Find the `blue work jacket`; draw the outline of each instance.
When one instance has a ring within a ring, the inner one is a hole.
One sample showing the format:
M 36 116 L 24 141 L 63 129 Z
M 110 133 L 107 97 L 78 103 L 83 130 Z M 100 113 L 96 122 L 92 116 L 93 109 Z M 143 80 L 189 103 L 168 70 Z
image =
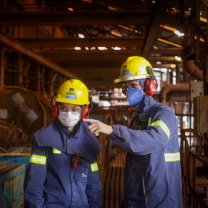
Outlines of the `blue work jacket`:
M 96 137 L 89 132 L 87 124 L 85 122 L 81 122 L 78 130 L 76 134 L 70 131 L 62 125 L 58 119 L 55 119 L 54 122 L 47 127 L 42 129 L 35 133 L 33 142 L 32 153 L 30 157 L 30 162 L 26 174 L 24 188 L 25 186 L 25 208 L 99 208 L 103 206 L 100 200 L 101 196 L 101 185 L 98 168 L 96 161 L 96 159 L 102 149 Z M 81 160 L 77 168 L 73 168 L 72 164 L 74 157 L 77 153 L 81 155 Z
M 124 195 L 124 200 L 122 203 L 121 207 L 128 208 L 153 208 L 182 208 L 182 190 L 180 164 L 180 157 L 178 139 L 178 124 L 174 113 L 170 108 L 160 103 L 158 103 L 152 98 L 145 95 L 142 101 L 135 107 L 138 113 L 147 113 L 147 119 L 144 126 L 146 130 L 141 130 L 142 123 L 138 121 L 138 116 L 134 117 L 130 125 L 130 128 L 120 125 L 113 125 L 114 130 L 111 136 L 111 138 L 114 144 L 127 151 L 125 168 Z M 143 156 L 143 166 L 144 180 L 146 192 L 146 197 L 144 196 L 142 187 L 141 156 Z M 146 204 L 146 199 L 147 201 L 147 207 Z

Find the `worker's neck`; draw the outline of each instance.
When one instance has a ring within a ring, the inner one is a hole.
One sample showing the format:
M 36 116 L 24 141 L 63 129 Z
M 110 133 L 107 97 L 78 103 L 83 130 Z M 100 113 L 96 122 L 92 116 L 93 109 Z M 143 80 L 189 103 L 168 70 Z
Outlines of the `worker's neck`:
M 70 132 L 74 132 L 74 130 L 75 126 L 71 126 L 73 127 L 68 127 L 68 130 L 72 131 Z

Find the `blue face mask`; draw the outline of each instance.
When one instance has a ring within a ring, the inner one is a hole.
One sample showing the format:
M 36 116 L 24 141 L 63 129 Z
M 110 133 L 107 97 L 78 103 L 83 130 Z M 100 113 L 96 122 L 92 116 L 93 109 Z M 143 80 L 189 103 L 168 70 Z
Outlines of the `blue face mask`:
M 127 88 L 127 99 L 130 105 L 137 105 L 142 99 L 144 95 L 144 93 L 142 89 L 132 88 Z

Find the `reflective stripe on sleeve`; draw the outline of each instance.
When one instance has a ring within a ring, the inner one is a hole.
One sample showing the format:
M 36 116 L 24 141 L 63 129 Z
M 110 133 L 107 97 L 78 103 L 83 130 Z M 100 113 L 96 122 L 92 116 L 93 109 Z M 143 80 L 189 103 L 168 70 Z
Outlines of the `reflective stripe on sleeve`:
M 156 121 L 150 124 L 152 125 L 149 126 L 155 126 L 159 125 L 166 134 L 167 134 L 169 140 L 170 132 L 170 131 L 166 124 L 161 120 L 157 120 L 159 121 Z
M 46 163 L 46 158 L 48 157 L 38 155 L 32 154 L 30 157 L 29 163 L 35 163 L 45 165 Z
M 98 167 L 97 163 L 93 163 L 92 165 L 91 163 L 91 168 L 92 172 L 97 171 L 98 171 Z
M 55 148 L 53 148 L 53 153 L 56 154 L 61 154 L 61 151 L 60 151 Z
M 176 153 L 164 153 L 166 163 L 167 162 L 181 161 L 180 160 L 180 153 L 178 152 Z

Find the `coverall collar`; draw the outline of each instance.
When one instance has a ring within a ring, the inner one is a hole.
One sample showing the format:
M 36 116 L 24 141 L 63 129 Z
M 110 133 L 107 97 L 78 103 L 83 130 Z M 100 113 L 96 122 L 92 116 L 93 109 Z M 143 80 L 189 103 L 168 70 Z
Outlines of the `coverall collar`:
M 146 95 L 144 95 L 143 99 L 135 106 L 135 110 L 136 108 L 137 112 L 142 113 L 142 112 L 145 113 L 153 106 L 157 103 L 152 97 Z

